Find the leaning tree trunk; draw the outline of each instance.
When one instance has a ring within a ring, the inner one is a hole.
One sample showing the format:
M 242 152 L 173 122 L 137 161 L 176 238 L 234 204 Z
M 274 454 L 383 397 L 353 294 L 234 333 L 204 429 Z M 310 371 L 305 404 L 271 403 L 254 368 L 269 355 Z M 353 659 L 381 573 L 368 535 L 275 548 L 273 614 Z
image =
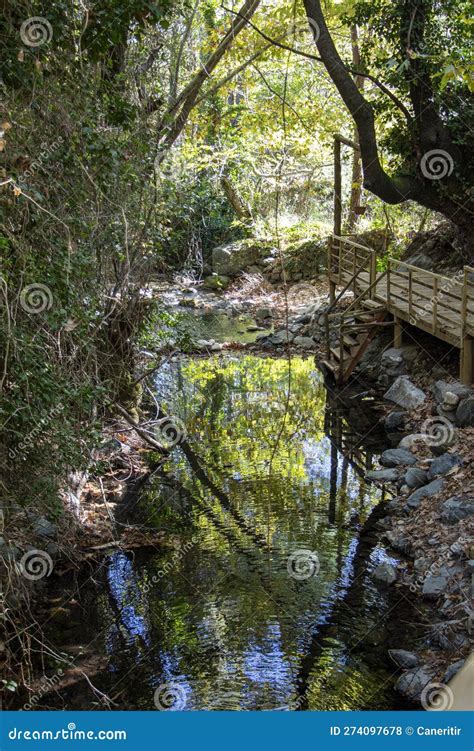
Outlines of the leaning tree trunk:
M 359 216 L 357 209 L 360 205 L 362 193 L 362 166 L 360 154 L 360 150 L 354 149 L 353 152 L 350 201 L 348 217 L 346 227 L 346 233 L 349 234 L 353 232 L 358 220 Z M 357 70 L 361 64 L 360 51 L 358 42 L 359 38 L 357 25 L 353 25 L 351 29 L 352 55 L 352 59 L 353 67 Z M 357 87 L 361 92 L 364 87 L 365 77 L 356 75 L 354 80 Z M 355 123 L 353 139 L 356 144 L 359 144 L 359 135 L 357 126 Z

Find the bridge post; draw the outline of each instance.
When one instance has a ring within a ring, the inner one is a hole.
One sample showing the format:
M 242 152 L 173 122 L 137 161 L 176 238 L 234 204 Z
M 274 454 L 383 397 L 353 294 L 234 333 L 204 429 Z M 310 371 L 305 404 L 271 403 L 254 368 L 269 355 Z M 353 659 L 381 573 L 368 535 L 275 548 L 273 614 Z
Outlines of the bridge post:
M 466 324 L 468 309 L 467 310 L 468 298 L 468 291 L 470 267 L 464 266 L 462 298 L 461 305 L 461 324 L 462 330 L 461 339 L 460 362 L 460 379 L 463 384 L 470 386 L 474 378 L 474 339 L 466 334 Z
M 403 332 L 403 324 L 400 318 L 394 315 L 394 329 L 393 348 L 399 348 L 402 346 Z
M 465 337 L 463 340 L 460 355 L 460 379 L 463 384 L 470 386 L 474 379 L 474 339 L 471 337 Z

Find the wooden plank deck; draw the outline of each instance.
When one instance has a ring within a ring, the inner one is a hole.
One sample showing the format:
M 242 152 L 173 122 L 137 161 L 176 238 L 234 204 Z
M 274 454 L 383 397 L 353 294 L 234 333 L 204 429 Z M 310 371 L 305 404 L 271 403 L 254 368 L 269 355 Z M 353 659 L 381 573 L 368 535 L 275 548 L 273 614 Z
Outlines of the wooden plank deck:
M 397 323 L 406 322 L 460 349 L 461 359 L 461 377 L 466 384 L 473 380 L 474 336 L 474 268 L 466 266 L 454 277 L 447 277 L 392 258 L 384 258 L 385 272 L 377 271 L 378 259 L 375 251 L 344 238 L 332 235 L 328 245 L 328 274 L 333 294 L 335 287 L 349 285 L 356 297 L 364 295 L 383 306 L 394 318 Z

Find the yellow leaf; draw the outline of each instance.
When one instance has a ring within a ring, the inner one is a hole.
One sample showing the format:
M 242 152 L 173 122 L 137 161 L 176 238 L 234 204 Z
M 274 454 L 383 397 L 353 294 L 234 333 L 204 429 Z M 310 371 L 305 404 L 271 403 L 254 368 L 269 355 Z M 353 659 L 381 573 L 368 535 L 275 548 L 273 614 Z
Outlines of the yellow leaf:
M 7 121 L 4 122 L 3 121 L 0 127 L 4 132 L 6 132 L 11 129 L 12 125 Z
M 0 152 L 4 150 L 6 143 L 6 142 L 4 139 L 0 139 Z
M 18 54 L 17 58 L 19 62 L 23 62 L 24 60 L 24 51 L 25 50 L 21 49 Z
M 18 196 L 22 194 L 22 189 L 19 187 L 15 185 L 13 188 L 13 192 L 15 196 Z

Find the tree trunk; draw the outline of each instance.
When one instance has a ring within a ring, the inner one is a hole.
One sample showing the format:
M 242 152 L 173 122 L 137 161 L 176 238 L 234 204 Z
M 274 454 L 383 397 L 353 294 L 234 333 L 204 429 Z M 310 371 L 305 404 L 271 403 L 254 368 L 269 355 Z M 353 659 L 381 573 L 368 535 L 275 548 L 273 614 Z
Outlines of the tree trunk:
M 327 27 L 320 0 L 303 0 L 311 28 L 315 24 L 319 31 L 317 42 L 318 51 L 329 75 L 352 116 L 358 131 L 364 178 L 364 187 L 383 201 L 390 204 L 398 204 L 412 199 L 421 205 L 441 213 L 457 225 L 468 240 L 472 218 L 472 211 L 469 205 L 469 198 L 463 183 L 454 173 L 443 182 L 442 191 L 436 181 L 423 176 L 421 168 L 416 170 L 407 166 L 403 172 L 390 176 L 383 168 L 380 159 L 375 128 L 375 116 L 371 104 L 366 100 L 342 61 Z M 431 100 L 424 111 L 421 103 L 431 96 L 423 87 L 423 81 L 414 74 L 411 86 L 411 97 L 415 113 L 414 123 L 410 126 L 408 137 L 413 145 L 413 150 L 423 154 L 430 150 L 439 148 L 448 152 L 454 160 L 459 171 L 464 168 L 464 160 L 459 147 L 453 144 L 448 128 L 444 126 L 437 113 L 433 112 L 434 106 Z
M 346 233 L 349 234 L 353 232 L 358 220 L 359 216 L 356 210 L 360 205 L 362 193 L 362 167 L 359 149 L 354 149 L 353 153 L 352 164 L 351 189 L 349 211 L 346 227 Z M 353 25 L 351 29 L 352 53 L 352 59 L 353 67 L 358 69 L 361 63 L 359 46 L 358 42 L 359 38 L 357 25 Z M 365 81 L 365 77 L 356 75 L 354 79 L 359 92 L 363 90 Z M 359 145 L 359 137 L 357 125 L 354 125 L 354 142 Z

